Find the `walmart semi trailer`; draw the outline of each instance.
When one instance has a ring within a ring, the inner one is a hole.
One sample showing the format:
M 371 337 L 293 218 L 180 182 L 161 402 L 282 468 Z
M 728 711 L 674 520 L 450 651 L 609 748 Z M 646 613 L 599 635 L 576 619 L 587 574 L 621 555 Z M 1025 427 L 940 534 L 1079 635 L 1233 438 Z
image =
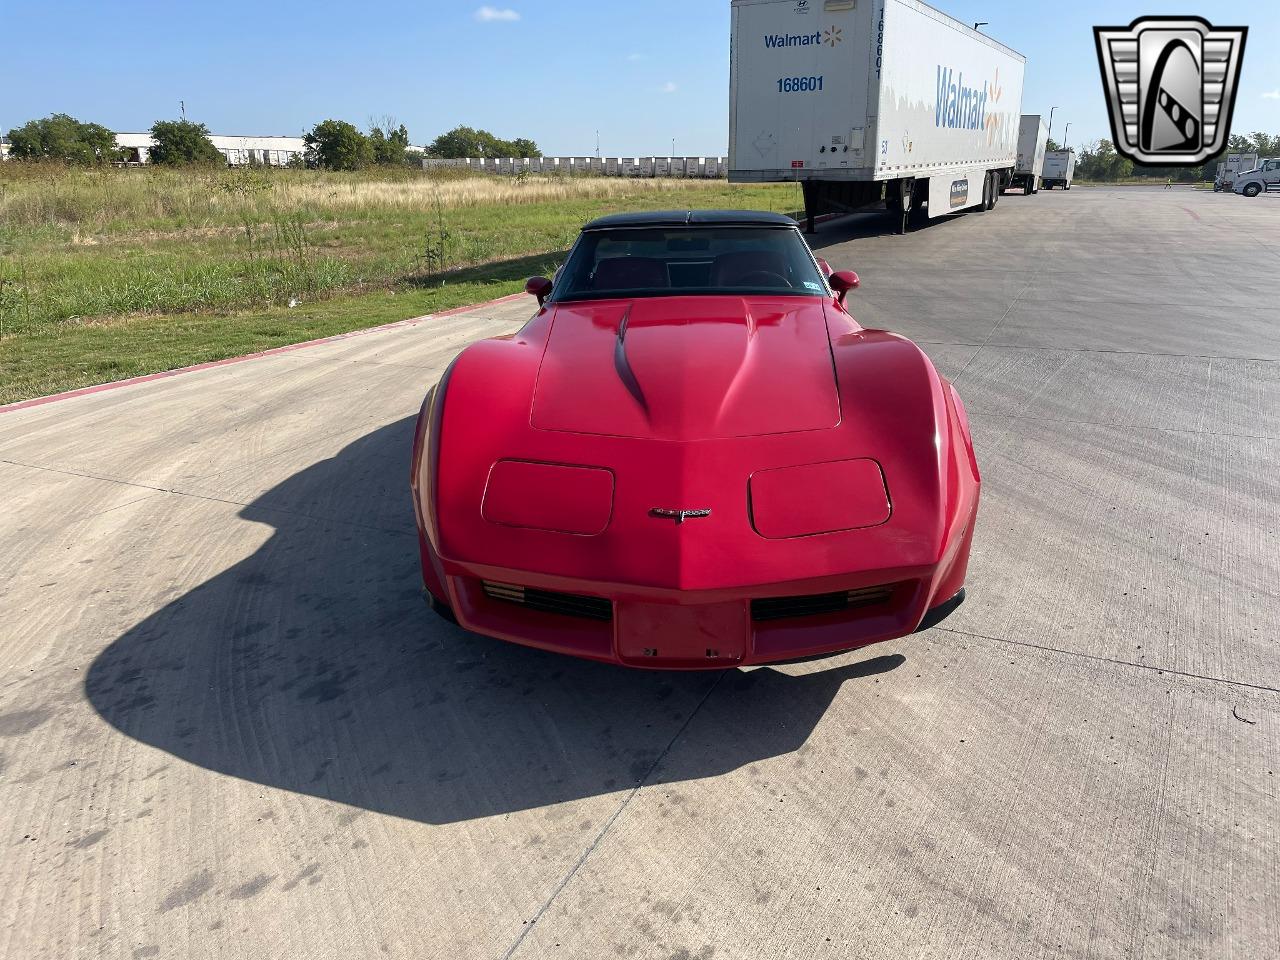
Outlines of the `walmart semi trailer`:
M 913 212 L 924 209 L 930 218 L 965 209 L 991 208 L 1015 174 L 1025 57 L 918 0 L 732 0 L 729 168 L 730 182 L 797 181 L 802 185 L 809 231 L 817 214 L 852 211 L 883 200 L 904 231 Z

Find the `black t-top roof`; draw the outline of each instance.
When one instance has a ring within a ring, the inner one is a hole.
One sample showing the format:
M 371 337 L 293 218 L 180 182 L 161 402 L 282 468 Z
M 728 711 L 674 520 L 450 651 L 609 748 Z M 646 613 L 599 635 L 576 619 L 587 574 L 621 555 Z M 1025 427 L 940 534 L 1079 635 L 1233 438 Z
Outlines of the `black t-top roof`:
M 767 212 L 742 210 L 678 210 L 674 211 L 649 211 L 613 214 L 598 218 L 583 226 L 583 231 L 618 228 L 641 227 L 697 226 L 735 226 L 794 227 L 799 225 L 794 219 L 785 215 Z

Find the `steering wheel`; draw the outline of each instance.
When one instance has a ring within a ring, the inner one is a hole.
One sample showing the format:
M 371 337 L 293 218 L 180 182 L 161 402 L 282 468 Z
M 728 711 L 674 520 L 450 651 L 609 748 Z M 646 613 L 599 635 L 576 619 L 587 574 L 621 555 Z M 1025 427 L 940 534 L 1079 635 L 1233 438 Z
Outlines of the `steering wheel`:
M 752 286 L 793 288 L 790 281 L 780 274 L 766 270 L 755 270 L 738 277 L 735 286 Z

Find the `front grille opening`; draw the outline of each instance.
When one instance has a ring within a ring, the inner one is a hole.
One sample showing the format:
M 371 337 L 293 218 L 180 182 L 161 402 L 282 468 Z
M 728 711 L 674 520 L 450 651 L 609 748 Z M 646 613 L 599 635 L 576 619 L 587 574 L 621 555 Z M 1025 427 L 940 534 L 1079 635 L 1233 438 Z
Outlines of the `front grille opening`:
M 764 621 L 815 616 L 884 605 L 891 600 L 895 585 L 890 584 L 822 594 L 755 599 L 751 601 L 751 616 L 753 621 Z
M 492 599 L 518 604 L 540 611 L 586 619 L 608 621 L 612 620 L 612 603 L 608 599 L 524 587 L 518 585 L 485 580 L 481 582 L 485 595 Z

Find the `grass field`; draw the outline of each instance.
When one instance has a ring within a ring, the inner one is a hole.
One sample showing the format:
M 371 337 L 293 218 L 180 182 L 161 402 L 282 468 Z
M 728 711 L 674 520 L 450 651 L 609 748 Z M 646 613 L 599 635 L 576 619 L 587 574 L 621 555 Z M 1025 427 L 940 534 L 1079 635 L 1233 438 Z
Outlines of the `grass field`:
M 248 352 L 396 320 L 518 291 L 528 275 L 552 270 L 584 222 L 605 212 L 640 209 L 730 207 L 792 212 L 802 204 L 795 184 L 731 185 L 721 181 L 457 177 L 413 172 L 338 174 L 307 171 L 177 171 L 156 169 L 88 170 L 8 163 L 0 165 L 0 403 Z

